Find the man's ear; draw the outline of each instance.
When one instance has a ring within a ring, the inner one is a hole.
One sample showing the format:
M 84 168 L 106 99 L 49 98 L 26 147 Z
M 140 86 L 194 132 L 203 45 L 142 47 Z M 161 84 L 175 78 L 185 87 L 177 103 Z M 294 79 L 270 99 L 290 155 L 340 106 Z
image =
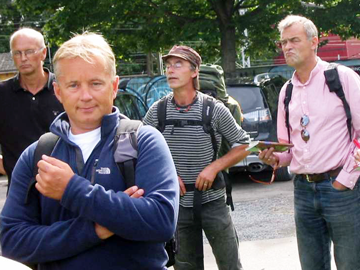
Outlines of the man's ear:
M 192 72 L 194 73 L 190 76 L 193 78 L 197 77 L 199 74 L 199 68 L 197 68 Z
M 112 88 L 113 92 L 113 99 L 115 99 L 117 95 L 119 83 L 119 76 L 115 76 L 114 80 L 113 80 L 112 84 L 113 90 Z
M 319 41 L 317 36 L 314 36 L 311 41 L 312 43 L 312 49 L 315 50 L 316 50 L 317 46 L 318 48 Z
M 45 61 L 47 54 L 47 47 L 45 46 L 46 47 L 42 50 L 41 54 L 42 52 L 42 61 Z
M 60 96 L 61 91 L 58 83 L 57 82 L 53 82 L 54 91 L 55 95 L 56 96 L 60 103 L 62 103 L 61 94 Z

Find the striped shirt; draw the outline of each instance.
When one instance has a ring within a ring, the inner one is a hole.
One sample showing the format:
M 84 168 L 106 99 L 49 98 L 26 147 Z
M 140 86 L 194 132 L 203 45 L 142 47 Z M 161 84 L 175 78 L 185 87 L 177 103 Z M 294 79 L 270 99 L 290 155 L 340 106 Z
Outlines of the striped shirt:
M 167 125 L 163 133 L 171 152 L 178 174 L 185 184 L 195 184 L 197 177 L 203 169 L 212 162 L 213 154 L 213 148 L 210 134 L 205 133 L 202 126 L 195 126 L 175 127 L 172 125 Z M 223 135 L 231 145 L 236 143 L 241 144 L 249 143 L 249 136 L 235 121 L 230 112 L 221 101 L 216 101 L 213 112 L 211 123 L 215 133 L 218 149 L 219 149 Z M 167 96 L 166 119 L 197 120 L 202 121 L 202 111 L 204 94 L 197 92 L 197 97 L 195 101 L 191 106 L 189 110 L 181 111 L 177 110 L 173 101 L 173 94 L 171 93 Z M 157 106 L 159 102 L 155 102 L 148 111 L 144 119 L 144 124 L 154 126 L 158 126 Z M 203 204 L 221 198 L 225 193 L 225 188 L 216 190 L 212 189 L 203 192 L 202 201 Z M 180 198 L 180 205 L 184 207 L 192 207 L 194 191 L 188 191 Z

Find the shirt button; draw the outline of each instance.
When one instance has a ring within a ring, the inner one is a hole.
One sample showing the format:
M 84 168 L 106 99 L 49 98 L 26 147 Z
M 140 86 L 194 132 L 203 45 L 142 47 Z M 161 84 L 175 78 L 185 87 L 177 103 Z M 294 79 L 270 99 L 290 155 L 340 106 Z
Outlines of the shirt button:
M 37 98 L 33 97 L 32 96 L 32 100 L 35 100 Z

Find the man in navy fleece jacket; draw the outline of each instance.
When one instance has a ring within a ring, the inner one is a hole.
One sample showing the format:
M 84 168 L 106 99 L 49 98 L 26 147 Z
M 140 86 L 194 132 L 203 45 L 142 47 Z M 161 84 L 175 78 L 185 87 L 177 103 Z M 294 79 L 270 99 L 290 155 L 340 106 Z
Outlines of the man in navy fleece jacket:
M 49 130 L 60 137 L 50 157 L 44 155 L 38 164 L 37 184 L 30 194 L 29 205 L 24 204 L 28 186 L 33 173 L 33 157 L 37 142 L 27 148 L 21 156 L 14 170 L 10 192 L 1 215 L 1 243 L 3 256 L 28 264 L 37 264 L 42 269 L 88 269 L 142 269 L 163 270 L 167 261 L 167 255 L 163 244 L 174 234 L 177 219 L 179 191 L 177 176 L 171 155 L 166 143 L 161 134 L 155 129 L 149 126 L 141 127 L 138 134 L 138 156 L 135 174 L 136 186 L 126 190 L 124 181 L 113 157 L 114 136 L 119 122 L 119 110 L 112 105 L 117 92 L 119 79 L 116 74 L 114 53 L 102 36 L 90 33 L 76 36 L 63 44 L 54 56 L 54 67 L 57 81 L 54 85 L 55 93 L 67 112 L 57 116 Z

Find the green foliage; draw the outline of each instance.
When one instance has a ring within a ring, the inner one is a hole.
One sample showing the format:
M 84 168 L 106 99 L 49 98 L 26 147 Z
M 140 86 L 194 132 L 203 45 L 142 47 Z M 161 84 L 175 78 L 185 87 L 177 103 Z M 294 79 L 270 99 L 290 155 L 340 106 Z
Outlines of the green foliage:
M 12 4 L 10 0 L 3 0 L 1 1 L 0 12 L 0 52 L 8 52 L 10 51 L 9 44 L 9 38 L 11 34 L 17 27 L 17 22 L 19 22 L 21 17 L 15 6 Z
M 29 21 L 34 22 L 41 28 L 51 46 L 53 52 L 61 44 L 75 33 L 80 33 L 85 30 L 99 32 L 103 34 L 111 44 L 119 61 L 129 61 L 134 53 L 141 52 L 145 53 L 156 52 L 166 53 L 175 44 L 185 44 L 193 47 L 201 53 L 204 62 L 214 62 L 222 58 L 224 71 L 229 72 L 235 68 L 235 63 L 242 47 L 246 47 L 247 55 L 256 58 L 262 58 L 271 57 L 277 53 L 278 49 L 275 42 L 278 38 L 277 23 L 288 14 L 301 14 L 307 16 L 313 20 L 321 32 L 331 31 L 344 37 L 359 36 L 360 32 L 360 9 L 358 0 L 314 0 L 310 1 L 290 0 L 133 0 L 80 0 L 76 1 L 70 0 L 13 0 L 1 0 L 7 2 L 6 12 L 1 10 L 0 15 L 2 35 L 8 35 L 15 27 L 6 28 L 3 21 L 21 24 L 25 24 Z M 244 14 L 240 15 L 239 10 L 245 10 Z M 0 51 L 4 45 L 0 42 Z M 248 35 L 243 34 L 246 29 Z
M 357 0 L 337 0 L 335 1 L 326 1 L 322 4 L 323 8 L 314 9 L 312 12 L 308 12 L 315 24 L 319 25 L 319 32 L 331 32 L 339 35 L 344 39 L 351 37 L 360 37 L 360 2 Z M 324 1 L 315 1 L 321 3 Z

